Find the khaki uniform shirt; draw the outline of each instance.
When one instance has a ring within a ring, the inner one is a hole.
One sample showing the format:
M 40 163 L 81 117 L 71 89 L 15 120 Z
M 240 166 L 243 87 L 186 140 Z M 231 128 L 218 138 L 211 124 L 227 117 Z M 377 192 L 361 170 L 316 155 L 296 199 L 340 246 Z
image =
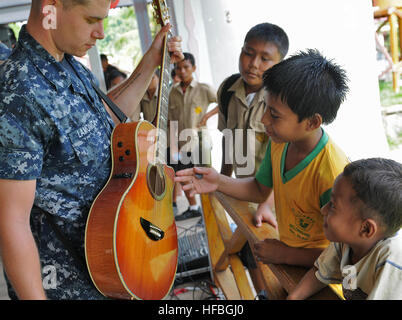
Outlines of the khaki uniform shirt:
M 172 128 L 173 130 L 171 121 L 177 121 L 178 133 L 178 147 L 183 151 L 190 151 L 198 146 L 198 124 L 206 113 L 210 104 L 216 102 L 216 92 L 209 84 L 201 83 L 193 79 L 193 80 L 184 93 L 179 83 L 173 85 L 169 97 L 169 111 L 168 118 L 171 130 Z M 189 132 L 183 131 L 185 129 L 193 129 Z
M 318 269 L 315 274 L 320 281 L 327 284 L 334 283 L 341 283 L 343 287 L 343 293 L 346 299 L 357 300 L 357 299 L 378 300 L 402 300 L 402 232 L 400 229 L 396 234 L 390 237 L 379 241 L 368 253 L 355 264 L 350 261 L 350 247 L 346 244 L 332 242 L 322 253 L 316 261 L 315 265 Z
M 151 99 L 149 97 L 147 93 L 144 96 L 140 103 L 140 107 L 141 111 L 143 114 L 144 120 L 151 122 L 153 121 L 156 115 L 157 108 L 158 96 L 157 95 L 158 91 L 157 89 Z
M 243 177 L 254 176 L 264 158 L 268 143 L 268 138 L 261 120 L 264 113 L 265 103 L 264 96 L 266 91 L 262 88 L 256 93 L 250 105 L 246 102 L 246 93 L 244 83 L 241 77 L 227 90 L 234 92 L 230 99 L 228 106 L 227 118 L 226 120 L 222 110 L 222 106 L 219 107 L 218 129 L 226 135 L 224 129 L 231 129 L 227 133 L 232 135 L 233 138 L 232 143 L 226 146 L 225 151 L 230 158 L 226 157 L 233 164 L 236 177 Z M 218 89 L 218 101 L 220 101 L 221 91 L 226 79 Z
M 150 99 L 147 92 L 145 94 L 140 102 L 139 107 L 138 105 L 130 116 L 131 121 L 139 121 L 140 119 L 140 114 L 142 111 L 144 119 L 150 122 L 154 120 L 156 113 L 157 107 L 158 95 L 157 97 L 158 90 L 156 90 L 152 98 Z

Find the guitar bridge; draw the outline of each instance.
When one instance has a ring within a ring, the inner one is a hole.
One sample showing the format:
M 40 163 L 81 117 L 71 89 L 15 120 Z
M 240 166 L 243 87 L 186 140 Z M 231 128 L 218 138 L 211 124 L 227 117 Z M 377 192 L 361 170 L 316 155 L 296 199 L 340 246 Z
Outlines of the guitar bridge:
M 141 217 L 140 218 L 140 222 L 142 227 L 149 238 L 154 241 L 158 241 L 164 238 L 164 232 L 158 227 L 153 224 L 147 220 Z

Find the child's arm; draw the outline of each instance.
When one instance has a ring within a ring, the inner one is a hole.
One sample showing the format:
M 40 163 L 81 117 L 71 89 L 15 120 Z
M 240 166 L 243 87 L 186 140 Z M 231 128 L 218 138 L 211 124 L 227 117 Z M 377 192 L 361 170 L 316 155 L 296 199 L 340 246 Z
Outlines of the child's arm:
M 309 268 L 313 266 L 315 261 L 320 255 L 324 249 L 318 248 L 308 248 L 292 247 L 287 245 L 281 241 L 274 239 L 266 239 L 259 242 L 254 245 L 254 252 L 258 260 L 266 264 L 272 263 L 275 264 L 284 264 L 308 267 Z
M 265 222 L 271 225 L 276 229 L 278 228 L 277 222 L 275 217 L 270 206 L 270 200 L 268 197 L 264 202 L 259 204 L 258 208 L 254 216 L 254 222 L 256 227 L 260 227 L 262 226 L 262 222 Z
M 327 285 L 317 279 L 315 275 L 317 268 L 313 267 L 307 272 L 295 288 L 289 292 L 287 299 L 290 300 L 298 300 L 305 299 L 311 296 L 319 291 Z
M 261 184 L 253 177 L 239 179 L 235 179 L 218 173 L 215 169 L 204 167 L 194 167 L 194 168 L 177 171 L 175 181 L 183 183 L 183 191 L 190 191 L 190 196 L 193 196 L 198 193 L 206 193 L 213 192 L 217 190 L 229 196 L 239 200 L 259 203 L 265 201 L 272 189 Z M 197 178 L 194 174 L 201 174 L 202 178 Z
M 198 124 L 197 127 L 199 127 L 206 126 L 207 120 L 214 115 L 218 113 L 219 109 L 217 105 L 215 108 L 205 114 L 201 120 Z

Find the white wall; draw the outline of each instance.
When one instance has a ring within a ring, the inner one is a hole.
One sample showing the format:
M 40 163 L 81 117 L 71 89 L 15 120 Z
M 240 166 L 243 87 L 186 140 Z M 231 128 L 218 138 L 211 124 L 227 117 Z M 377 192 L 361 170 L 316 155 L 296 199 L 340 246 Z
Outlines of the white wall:
M 216 88 L 226 76 L 238 71 L 238 58 L 245 34 L 253 26 L 261 22 L 270 22 L 280 25 L 287 33 L 290 40 L 289 54 L 308 48 L 318 48 L 327 58 L 332 58 L 346 70 L 350 80 L 350 92 L 345 103 L 340 108 L 337 119 L 326 129 L 336 142 L 348 155 L 352 160 L 374 156 L 390 157 L 382 122 L 380 110 L 379 92 L 376 68 L 373 15 L 370 1 L 332 0 L 246 0 L 178 0 L 174 2 L 179 26 L 179 31 L 183 37 L 183 46 L 186 51 L 187 30 L 184 25 L 183 6 L 184 1 L 191 3 L 195 11 L 198 45 L 201 50 L 199 59 L 200 81 L 211 82 Z M 228 12 L 232 22 L 227 21 Z M 208 54 L 210 58 L 204 58 L 203 54 Z M 201 63 L 209 60 L 209 65 Z M 215 125 L 213 120 L 208 126 Z
M 200 0 L 173 0 L 176 19 L 178 24 L 177 27 L 179 35 L 182 37 L 182 41 L 183 51 L 191 52 L 195 57 L 197 67 L 195 77 L 196 75 L 197 80 L 214 85 L 212 78 L 210 56 L 208 49 L 208 32 L 206 32 L 205 25 L 202 16 L 202 8 Z

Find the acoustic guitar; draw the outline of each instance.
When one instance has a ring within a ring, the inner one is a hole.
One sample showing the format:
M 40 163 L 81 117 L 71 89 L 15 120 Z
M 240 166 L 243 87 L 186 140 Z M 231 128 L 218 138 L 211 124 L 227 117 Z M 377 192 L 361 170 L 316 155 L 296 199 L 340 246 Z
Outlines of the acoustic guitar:
M 166 165 L 166 133 L 168 117 L 169 73 L 170 57 L 165 48 L 169 35 L 164 40 L 164 45 L 159 87 L 157 114 L 153 124 L 145 121 L 118 124 L 113 131 L 111 139 L 112 169 L 108 181 L 91 206 L 87 222 L 85 236 L 85 253 L 87 265 L 91 279 L 98 290 L 107 297 L 121 299 L 163 299 L 169 292 L 174 282 L 177 267 L 178 255 L 177 233 L 172 204 L 174 181 L 174 170 Z M 164 1 L 153 0 L 153 5 L 161 25 L 168 23 L 168 9 Z

